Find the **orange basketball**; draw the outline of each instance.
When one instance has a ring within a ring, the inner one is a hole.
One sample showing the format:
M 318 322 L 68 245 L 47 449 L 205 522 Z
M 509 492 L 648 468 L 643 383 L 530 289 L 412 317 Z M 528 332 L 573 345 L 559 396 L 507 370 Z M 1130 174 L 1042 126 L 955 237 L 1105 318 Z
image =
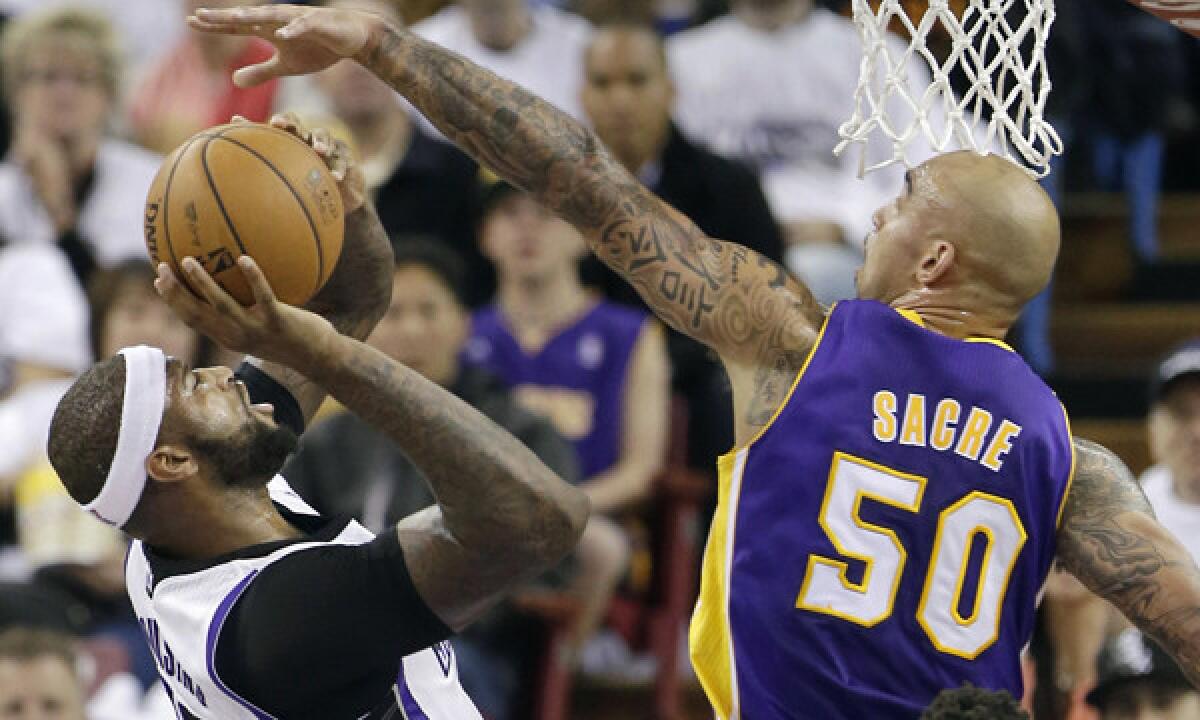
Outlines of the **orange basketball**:
M 193 256 L 225 290 L 245 306 L 253 302 L 253 296 L 235 260 L 246 253 L 256 260 L 279 299 L 294 306 L 306 303 L 327 281 L 341 252 L 344 229 L 342 201 L 335 180 L 318 154 L 295 135 L 266 125 L 243 123 L 214 127 L 196 134 L 167 157 L 150 187 L 145 208 L 145 240 L 153 263 L 166 262 L 185 284 L 180 264 L 184 257 Z

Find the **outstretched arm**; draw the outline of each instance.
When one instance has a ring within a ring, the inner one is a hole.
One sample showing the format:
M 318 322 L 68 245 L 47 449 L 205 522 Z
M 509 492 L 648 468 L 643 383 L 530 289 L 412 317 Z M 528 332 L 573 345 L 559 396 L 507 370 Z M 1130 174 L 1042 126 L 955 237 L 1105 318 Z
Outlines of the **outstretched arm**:
M 508 181 L 532 193 L 543 204 L 574 224 L 586 237 L 595 254 L 633 285 L 663 321 L 715 349 L 727 363 L 760 367 L 799 367 L 823 319 L 823 312 L 806 289 L 774 263 L 741 246 L 711 239 L 630 176 L 588 129 L 540 98 L 451 52 L 367 13 L 279 5 L 198 12 L 189 22 L 200 31 L 259 35 L 275 44 L 279 54 L 265 63 L 240 70 L 235 78 L 240 84 L 254 84 L 278 75 L 312 72 L 345 57 L 353 57 L 401 93 L 452 141 Z
M 336 331 L 330 322 L 313 313 L 278 302 L 261 271 L 248 255 L 237 261 L 255 296 L 255 305 L 241 307 L 190 257 L 182 263 L 189 285 L 199 292 L 201 300 L 191 295 L 163 264 L 155 287 L 177 314 L 193 327 L 226 346 L 292 367 L 394 441 L 423 473 L 438 504 L 403 520 L 396 529 L 410 577 L 425 603 L 449 627 L 457 632 L 475 620 L 517 582 L 534 575 L 560 560 L 576 544 L 588 517 L 587 496 L 557 477 L 527 447 L 457 397 L 363 343 Z
M 1094 592 L 1112 603 L 1143 631 L 1155 639 L 1174 657 L 1194 685 L 1200 686 L 1200 573 L 1188 551 L 1156 520 L 1150 506 L 1130 471 L 1112 451 L 1090 441 L 1075 439 L 1076 468 L 1057 538 L 1059 558 L 1065 567 Z

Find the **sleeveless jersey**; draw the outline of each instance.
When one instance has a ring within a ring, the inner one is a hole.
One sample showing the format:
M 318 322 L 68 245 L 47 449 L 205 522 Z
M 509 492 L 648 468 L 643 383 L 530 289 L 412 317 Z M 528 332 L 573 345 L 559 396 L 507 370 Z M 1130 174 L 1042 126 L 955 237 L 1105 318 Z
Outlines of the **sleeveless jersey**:
M 259 573 L 268 566 L 291 554 L 330 544 L 358 545 L 370 542 L 375 536 L 353 520 L 330 543 L 304 542 L 289 544 L 265 556 L 232 560 L 194 573 L 168 577 L 155 584 L 142 542 L 133 540 L 126 563 L 127 591 L 158 667 L 159 674 L 180 720 L 270 720 L 274 717 L 233 692 L 215 670 L 217 646 L 223 624 L 234 606 Z M 444 642 L 398 660 L 394 710 L 368 715 L 359 720 L 481 720 L 478 712 L 461 687 L 449 642 Z M 316 512 L 294 493 L 282 477 L 276 476 L 268 486 L 273 501 L 293 514 L 316 516 Z
M 573 442 L 580 463 L 581 477 L 586 479 L 611 467 L 619 458 L 625 381 L 632 352 L 649 316 L 643 312 L 602 300 L 569 327 L 563 329 L 536 352 L 527 354 L 510 331 L 499 307 L 490 306 L 475 313 L 472 320 L 472 335 L 465 352 L 468 362 L 485 368 L 509 385 L 522 404 L 547 416 L 562 435 Z
M 953 339 L 923 328 L 918 317 L 873 301 L 857 300 L 836 304 L 788 396 L 765 429 L 746 446 L 719 459 L 719 502 L 705 552 L 701 588 L 690 631 L 690 655 L 719 719 L 913 720 L 941 690 L 970 683 L 1022 697 L 1020 654 L 1031 636 L 1037 602 L 1055 553 L 1056 528 L 1073 469 L 1073 450 L 1065 410 L 1049 388 L 1003 342 Z

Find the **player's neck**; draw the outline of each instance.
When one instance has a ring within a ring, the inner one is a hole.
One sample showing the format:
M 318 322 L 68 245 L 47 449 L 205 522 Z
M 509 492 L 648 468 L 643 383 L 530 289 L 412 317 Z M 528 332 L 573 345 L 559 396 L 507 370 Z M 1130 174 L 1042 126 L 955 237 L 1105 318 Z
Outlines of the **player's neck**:
M 1004 341 L 1013 320 L 1010 314 L 1002 311 L 980 311 L 962 303 L 961 299 L 936 290 L 925 289 L 907 293 L 889 303 L 894 309 L 912 311 L 919 315 L 927 328 L 947 336 L 959 339 L 974 338 L 989 338 Z
M 221 556 L 249 546 L 301 537 L 301 533 L 283 518 L 273 504 L 265 488 L 253 490 L 231 490 L 220 494 L 191 499 L 184 510 L 166 515 L 172 519 L 169 527 L 160 528 L 148 542 L 153 548 L 170 556 L 185 559 L 205 559 Z

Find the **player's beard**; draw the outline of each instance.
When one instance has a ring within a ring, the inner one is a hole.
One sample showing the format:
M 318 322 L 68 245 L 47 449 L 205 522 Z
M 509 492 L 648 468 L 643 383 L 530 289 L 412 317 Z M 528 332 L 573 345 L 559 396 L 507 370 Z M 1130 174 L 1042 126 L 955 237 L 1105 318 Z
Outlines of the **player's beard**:
M 299 441 L 295 432 L 285 425 L 272 425 L 252 419 L 231 439 L 216 440 L 198 440 L 196 444 L 199 451 L 207 456 L 214 465 L 218 475 L 227 487 L 252 488 L 263 487 L 281 470 L 289 455 L 296 450 Z

